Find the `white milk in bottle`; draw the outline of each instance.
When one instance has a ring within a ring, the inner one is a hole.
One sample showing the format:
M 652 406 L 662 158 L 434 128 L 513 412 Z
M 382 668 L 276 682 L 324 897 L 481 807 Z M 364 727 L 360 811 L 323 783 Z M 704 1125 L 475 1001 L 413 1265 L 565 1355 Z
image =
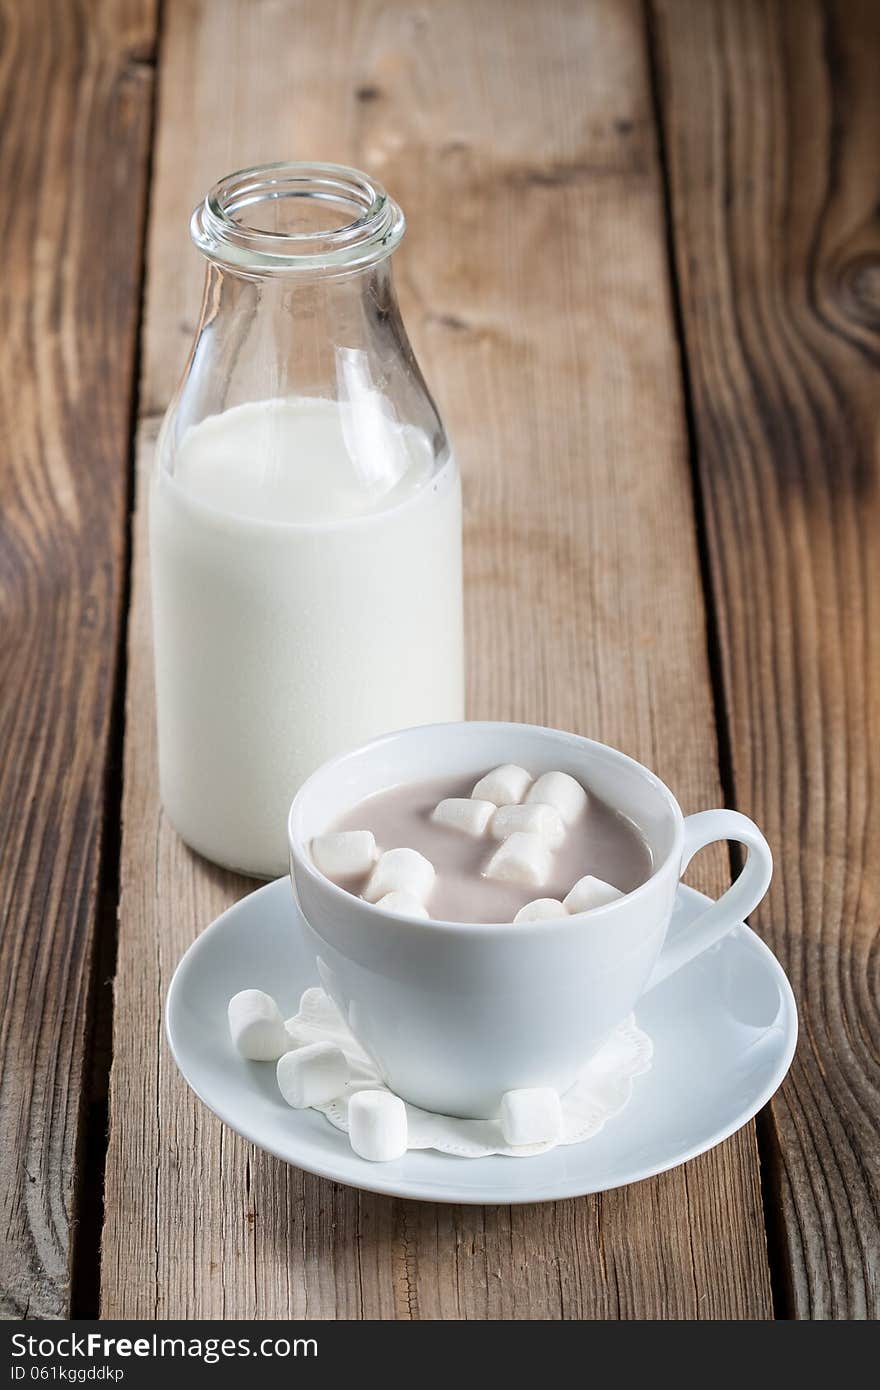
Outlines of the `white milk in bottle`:
M 298 236 L 291 232 L 293 266 L 276 271 L 257 262 L 247 279 L 221 237 L 230 267 L 214 246 L 205 313 L 185 384 L 164 425 L 151 487 L 150 544 L 161 794 L 169 820 L 190 846 L 219 863 L 260 876 L 278 876 L 287 870 L 286 815 L 297 786 L 326 759 L 390 729 L 463 717 L 461 502 L 458 470 L 403 333 L 383 259 L 338 276 L 313 273 L 299 286 Z M 284 392 L 259 397 L 260 384 L 280 380 Z M 290 166 L 292 187 L 310 166 Z M 258 251 L 252 243 L 237 251 L 252 263 Z M 232 359 L 238 371 L 236 391 L 229 390 Z

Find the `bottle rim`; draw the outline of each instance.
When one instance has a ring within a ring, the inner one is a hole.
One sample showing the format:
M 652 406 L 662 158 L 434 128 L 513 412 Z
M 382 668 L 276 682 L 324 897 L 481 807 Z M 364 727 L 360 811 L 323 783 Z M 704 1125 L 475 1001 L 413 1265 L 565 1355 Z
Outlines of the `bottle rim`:
M 256 166 L 234 172 L 215 183 L 191 217 L 191 235 L 196 246 L 210 260 L 242 275 L 331 275 L 359 270 L 389 256 L 400 242 L 406 226 L 402 210 L 377 180 L 354 168 L 338 164 L 291 161 Z M 311 230 L 268 230 L 249 222 L 247 210 L 288 199 L 307 200 L 327 209 L 327 221 L 351 214 L 341 225 L 320 226 Z

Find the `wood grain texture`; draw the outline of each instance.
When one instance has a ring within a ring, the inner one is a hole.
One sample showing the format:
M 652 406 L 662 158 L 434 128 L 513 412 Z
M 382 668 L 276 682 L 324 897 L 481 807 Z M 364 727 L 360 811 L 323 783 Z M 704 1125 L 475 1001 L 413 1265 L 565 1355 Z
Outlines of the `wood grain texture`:
M 222 172 L 280 156 L 348 161 L 371 169 L 401 198 L 411 227 L 396 268 L 403 306 L 417 351 L 450 426 L 465 472 L 470 714 L 532 720 L 590 732 L 650 761 L 678 790 L 687 811 L 721 800 L 675 336 L 670 310 L 659 176 L 640 7 L 617 0 L 406 3 L 188 1 L 169 7 L 163 40 L 156 171 L 150 230 L 142 425 L 145 469 L 156 416 L 166 404 L 193 332 L 202 272 L 185 239 L 189 208 Z M 102 1303 L 104 1316 L 383 1318 L 769 1317 L 770 1298 L 753 1128 L 683 1170 L 600 1198 L 525 1208 L 459 1209 L 396 1201 L 344 1189 L 284 1166 L 231 1135 L 186 1091 L 161 1038 L 161 1006 L 174 964 L 201 927 L 249 886 L 194 859 L 162 820 L 156 789 L 143 478 L 137 516 L 125 762 L 125 811 Z M 700 860 L 696 881 L 717 891 L 727 871 L 721 851 Z
M 756 922 L 788 969 L 801 1013 L 801 1038 L 793 1068 L 762 1131 L 791 1315 L 809 1318 L 866 1318 L 880 1314 L 880 1018 L 878 1014 L 878 935 L 880 810 L 880 498 L 877 451 L 880 416 L 880 231 L 876 150 L 880 116 L 880 9 L 871 3 L 711 3 L 659 0 L 656 9 L 678 262 L 727 709 L 736 804 L 760 821 L 776 851 L 777 880 Z
M 130 403 L 134 369 L 152 84 L 148 59 L 153 37 L 152 0 L 101 0 L 89 8 L 38 1 L 0 5 L 0 90 L 3 276 L 0 282 L 0 717 L 0 1136 L 0 1317 L 67 1316 L 81 1098 L 90 998 L 105 779 L 126 549 Z

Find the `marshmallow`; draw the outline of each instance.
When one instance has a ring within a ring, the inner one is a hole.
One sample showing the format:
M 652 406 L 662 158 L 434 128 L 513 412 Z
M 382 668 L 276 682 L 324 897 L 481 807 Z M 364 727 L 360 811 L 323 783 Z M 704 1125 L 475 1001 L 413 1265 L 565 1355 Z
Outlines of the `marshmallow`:
M 564 900 L 564 905 L 569 914 L 579 914 L 604 905 L 624 896 L 619 890 L 609 883 L 590 875 L 585 875 L 575 884 Z
M 540 898 L 526 904 L 518 911 L 513 920 L 514 924 L 564 918 L 568 912 L 561 901 L 550 898 Z
M 342 1093 L 349 1078 L 349 1067 L 344 1054 L 338 1046 L 326 1041 L 319 1041 L 287 1052 L 278 1059 L 276 1074 L 280 1092 L 289 1106 L 300 1109 L 327 1103 Z
M 566 836 L 566 828 L 558 810 L 552 805 L 541 803 L 529 803 L 518 805 L 506 805 L 496 809 L 492 818 L 490 828 L 492 836 L 497 840 L 504 840 L 514 832 L 521 831 L 538 834 L 545 840 L 549 848 L 555 850 L 561 846 Z
M 402 1100 L 388 1091 L 362 1090 L 351 1095 L 348 1106 L 349 1137 L 352 1149 L 362 1158 L 376 1162 L 390 1161 L 401 1157 L 406 1153 L 408 1140 L 406 1108 Z
M 541 1087 L 517 1089 L 506 1092 L 502 1097 L 500 1111 L 500 1123 L 505 1142 L 512 1146 L 520 1146 L 556 1142 L 562 1138 L 562 1111 L 559 1095 L 554 1089 Z
M 499 880 L 508 881 L 534 886 L 539 886 L 547 881 L 550 871 L 551 853 L 546 843 L 540 835 L 516 830 L 501 843 L 489 862 L 484 872 L 487 877 Z
M 483 835 L 495 810 L 495 805 L 493 801 L 470 798 L 450 798 L 440 801 L 432 814 L 432 820 L 478 838 Z
M 240 1055 L 249 1060 L 262 1061 L 274 1061 L 289 1048 L 289 1042 L 282 1016 L 274 999 L 260 990 L 248 989 L 238 993 L 230 999 L 227 1012 L 229 1028 L 233 1043 Z
M 394 848 L 384 852 L 380 857 L 363 892 L 363 897 L 368 901 L 374 903 L 391 892 L 402 892 L 411 895 L 424 904 L 433 887 L 435 872 L 433 865 L 417 851 L 411 848 Z
M 391 913 L 413 916 L 425 919 L 429 918 L 429 913 L 420 900 L 412 894 L 402 891 L 391 891 L 378 900 L 377 906 Z
M 532 780 L 531 775 L 524 769 L 515 765 L 504 765 L 494 769 L 479 780 L 471 793 L 472 798 L 487 800 L 498 806 L 521 803 Z
M 567 774 L 556 770 L 539 776 L 528 791 L 527 802 L 547 803 L 557 809 L 566 825 L 570 825 L 580 816 L 587 804 L 587 794 L 581 784 Z
M 314 838 L 311 843 L 312 858 L 320 871 L 328 878 L 334 881 L 366 874 L 372 867 L 377 857 L 377 849 L 373 832 L 366 830 L 328 833 Z

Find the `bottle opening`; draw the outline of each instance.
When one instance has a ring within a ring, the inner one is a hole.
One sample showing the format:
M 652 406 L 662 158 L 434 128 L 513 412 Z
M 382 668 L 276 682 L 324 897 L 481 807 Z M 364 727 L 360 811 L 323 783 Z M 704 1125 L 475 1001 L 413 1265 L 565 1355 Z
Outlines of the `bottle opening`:
M 341 273 L 365 267 L 388 256 L 400 241 L 406 224 L 401 209 L 378 182 L 358 170 L 339 165 L 290 162 L 256 167 L 230 174 L 215 185 L 193 215 L 191 227 L 194 243 L 209 259 L 244 274 L 265 275 Z

